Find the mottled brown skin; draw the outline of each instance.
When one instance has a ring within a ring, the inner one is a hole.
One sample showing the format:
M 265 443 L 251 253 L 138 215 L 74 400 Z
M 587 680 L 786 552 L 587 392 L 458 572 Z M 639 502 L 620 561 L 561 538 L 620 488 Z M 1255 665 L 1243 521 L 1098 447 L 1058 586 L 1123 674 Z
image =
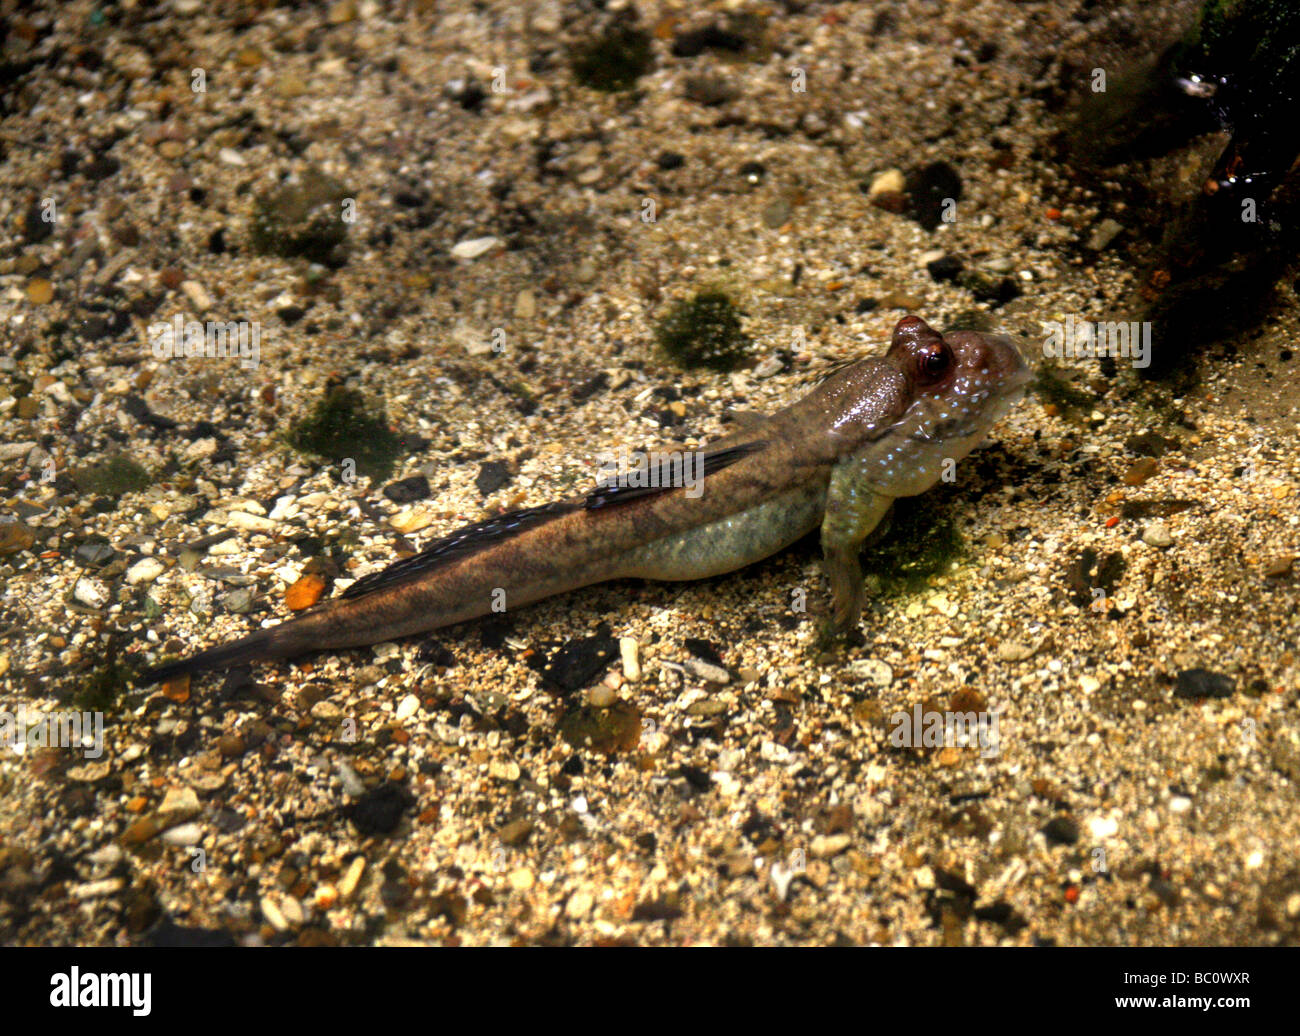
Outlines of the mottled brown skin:
M 454 624 L 489 613 L 495 602 L 511 610 L 560 593 L 616 578 L 695 579 L 730 571 L 774 553 L 821 525 L 826 570 L 832 591 L 832 627 L 841 632 L 856 624 L 861 610 L 863 580 L 857 557 L 863 540 L 883 517 L 895 497 L 921 493 L 938 479 L 940 461 L 963 457 L 1018 394 L 1028 375 L 1023 360 L 1008 338 L 971 332 L 953 332 L 941 337 L 916 316 L 898 323 L 888 353 L 842 366 L 798 402 L 703 450 L 724 465 L 704 478 L 702 495 L 691 497 L 679 488 L 611 496 L 608 502 L 576 499 L 516 530 L 482 536 L 446 559 L 435 542 L 414 565 L 401 562 L 340 597 L 270 629 L 140 674 L 143 682 L 323 649 L 358 647 Z

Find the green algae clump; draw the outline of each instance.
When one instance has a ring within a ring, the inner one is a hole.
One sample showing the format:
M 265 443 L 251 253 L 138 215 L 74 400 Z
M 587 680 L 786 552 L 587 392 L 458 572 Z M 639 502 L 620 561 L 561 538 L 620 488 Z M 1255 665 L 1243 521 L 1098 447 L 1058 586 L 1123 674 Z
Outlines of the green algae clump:
M 1056 405 L 1066 418 L 1077 418 L 1092 407 L 1093 399 L 1081 390 L 1075 387 L 1062 376 L 1058 367 L 1049 361 L 1040 365 L 1038 373 L 1029 389 L 1046 402 Z
M 624 25 L 614 25 L 592 40 L 575 46 L 571 53 L 571 68 L 576 79 L 582 86 L 605 92 L 617 92 L 630 89 L 639 77 L 648 72 L 652 64 L 652 58 L 649 35 L 642 30 Z
M 97 462 L 73 469 L 71 476 L 79 492 L 85 495 L 100 495 L 115 499 L 127 493 L 143 489 L 151 484 L 152 478 L 144 468 L 126 456 L 120 454 L 107 457 Z
M 255 250 L 261 254 L 293 258 L 298 257 L 328 265 L 337 265 L 347 232 L 344 205 L 350 194 L 344 186 L 319 170 L 308 168 L 301 173 L 296 182 L 283 185 L 261 195 L 256 199 L 250 227 L 250 237 Z
M 608 755 L 631 751 L 639 742 L 642 729 L 641 714 L 634 704 L 624 701 L 617 701 L 608 708 L 584 705 L 567 712 L 561 719 L 559 727 L 562 738 L 575 750 L 589 750 Z
M 890 514 L 888 530 L 863 550 L 859 559 L 868 578 L 877 577 L 882 593 L 915 593 L 926 587 L 932 577 L 946 573 L 953 560 L 961 556 L 964 547 L 961 535 L 951 514 L 944 509 L 935 507 L 933 499 L 926 501 L 919 497 L 904 497 L 896 501 Z
M 704 367 L 717 371 L 730 371 L 748 359 L 751 340 L 742 330 L 739 312 L 724 292 L 701 292 L 691 299 L 675 305 L 658 326 L 657 337 L 660 344 L 673 360 L 683 367 Z
M 357 472 L 375 479 L 384 479 L 390 475 L 403 446 L 402 439 L 389 429 L 386 414 L 382 405 L 372 409 L 359 391 L 339 386 L 331 388 L 309 416 L 294 424 L 287 436 L 288 445 L 299 451 L 315 455 L 336 463 L 354 462 Z

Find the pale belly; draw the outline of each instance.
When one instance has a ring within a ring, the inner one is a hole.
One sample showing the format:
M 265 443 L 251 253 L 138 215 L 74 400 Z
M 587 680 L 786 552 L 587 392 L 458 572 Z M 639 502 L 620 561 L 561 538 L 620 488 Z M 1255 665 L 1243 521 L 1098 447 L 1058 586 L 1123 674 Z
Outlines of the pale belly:
M 819 526 L 824 511 L 826 487 L 822 485 L 793 490 L 748 510 L 697 528 L 647 544 L 628 553 L 625 566 L 620 566 L 620 576 L 672 581 L 700 579 L 732 571 L 769 556 L 788 546 Z

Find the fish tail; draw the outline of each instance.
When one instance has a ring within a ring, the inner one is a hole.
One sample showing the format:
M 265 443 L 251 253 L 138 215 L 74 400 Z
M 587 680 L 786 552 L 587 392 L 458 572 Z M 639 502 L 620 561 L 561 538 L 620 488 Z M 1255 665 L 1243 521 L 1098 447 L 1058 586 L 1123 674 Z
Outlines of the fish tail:
M 228 668 L 253 662 L 290 657 L 311 650 L 309 624 L 291 621 L 274 627 L 259 630 L 236 641 L 219 645 L 191 656 L 145 669 L 136 676 L 136 683 L 141 686 L 170 680 L 183 675 Z

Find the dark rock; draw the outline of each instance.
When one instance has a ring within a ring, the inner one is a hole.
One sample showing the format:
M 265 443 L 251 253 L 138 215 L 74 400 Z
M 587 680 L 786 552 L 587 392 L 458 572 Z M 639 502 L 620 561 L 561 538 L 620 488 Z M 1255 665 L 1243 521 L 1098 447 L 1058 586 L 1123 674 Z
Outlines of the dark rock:
M 676 897 L 671 894 L 656 899 L 643 901 L 636 906 L 633 913 L 632 921 L 668 921 L 683 917 L 683 912 L 675 901 Z
M 1236 686 L 1232 677 L 1202 668 L 1194 668 L 1182 671 L 1178 674 L 1174 692 L 1175 696 L 1188 699 L 1209 698 L 1228 698 L 1235 692 Z
M 229 834 L 237 833 L 247 825 L 248 819 L 239 811 L 224 807 L 217 810 L 214 816 L 215 826 L 224 833 Z
M 706 640 L 695 638 L 685 638 L 682 643 L 690 655 L 719 667 L 725 668 L 725 664 L 719 651 L 715 646 Z
M 89 341 L 97 341 L 105 338 L 119 336 L 126 332 L 131 326 L 129 313 L 109 311 L 105 313 L 93 313 L 83 318 L 80 328 L 81 337 Z
M 169 919 L 164 919 L 144 935 L 144 942 L 149 946 L 161 948 L 200 948 L 233 947 L 239 945 L 233 935 L 222 930 L 197 927 L 186 927 L 177 925 Z
M 970 291 L 976 300 L 996 308 L 1020 296 L 1022 291 L 1012 278 L 1004 276 L 996 276 L 976 270 L 962 270 L 956 277 L 956 283 Z
M 696 75 L 686 78 L 683 93 L 686 98 L 706 107 L 720 106 L 736 98 L 740 93 L 732 83 L 718 75 Z
M 453 652 L 442 643 L 435 641 L 430 641 L 421 645 L 417 653 L 417 661 L 423 663 L 445 668 L 452 668 L 459 664 Z
M 74 555 L 76 560 L 88 566 L 97 567 L 107 563 L 115 556 L 116 552 L 112 546 L 106 542 L 86 542 L 77 547 Z
M 517 846 L 523 844 L 532 832 L 534 827 L 533 820 L 526 818 L 521 818 L 507 823 L 499 829 L 497 833 L 501 842 L 508 846 Z
M 707 790 L 712 785 L 712 779 L 706 771 L 693 765 L 685 764 L 680 767 L 678 773 L 692 788 L 701 791 Z
M 609 386 L 609 376 L 602 371 L 578 386 L 573 392 L 573 402 L 581 403 Z
M 672 45 L 671 52 L 674 57 L 695 57 L 707 50 L 717 50 L 733 53 L 740 53 L 747 47 L 748 41 L 744 36 L 724 29 L 716 25 L 709 25 L 701 28 L 677 34 Z
M 954 280 L 964 268 L 963 262 L 955 256 L 946 255 L 940 258 L 927 263 L 927 270 L 934 281 L 939 282 Z
M 384 495 L 390 500 L 397 504 L 404 504 L 428 498 L 430 494 L 430 488 L 427 478 L 421 474 L 391 483 L 383 489 Z
M 598 634 L 591 637 L 571 641 L 547 660 L 538 652 L 530 661 L 530 666 L 540 673 L 544 681 L 566 694 L 576 691 L 594 682 L 619 655 L 618 643 L 613 636 Z
M 105 179 L 119 171 L 122 163 L 108 154 L 97 155 L 81 167 L 81 171 L 89 180 L 98 181 Z
M 1125 441 L 1125 449 L 1140 456 L 1159 458 L 1171 449 L 1178 445 L 1177 440 L 1166 438 L 1154 432 L 1146 432 L 1139 435 L 1131 437 Z
M 489 496 L 507 483 L 511 477 L 509 469 L 505 463 L 498 461 L 489 461 L 482 464 L 478 475 L 475 481 L 476 487 L 483 496 Z
M 916 221 L 927 230 L 931 231 L 941 223 L 948 208 L 946 203 L 958 201 L 962 195 L 962 180 L 954 168 L 945 162 L 935 162 L 910 172 L 906 178 L 905 187 L 908 203 L 905 214 Z
M 55 226 L 54 222 L 42 219 L 43 212 L 41 202 L 37 200 L 32 202 L 26 211 L 24 218 L 23 239 L 25 244 L 35 244 L 45 240 L 52 234 Z
M 342 810 L 362 835 L 387 835 L 396 830 L 404 814 L 414 803 L 413 797 L 407 789 L 392 782 L 386 782 L 378 787 L 365 793 L 354 803 Z
M 1042 832 L 1050 844 L 1073 845 L 1079 840 L 1079 829 L 1077 823 L 1070 817 L 1056 817 L 1042 828 Z
M 471 80 L 458 92 L 453 93 L 453 97 L 464 110 L 471 112 L 478 112 L 487 96 L 481 85 L 476 81 Z

